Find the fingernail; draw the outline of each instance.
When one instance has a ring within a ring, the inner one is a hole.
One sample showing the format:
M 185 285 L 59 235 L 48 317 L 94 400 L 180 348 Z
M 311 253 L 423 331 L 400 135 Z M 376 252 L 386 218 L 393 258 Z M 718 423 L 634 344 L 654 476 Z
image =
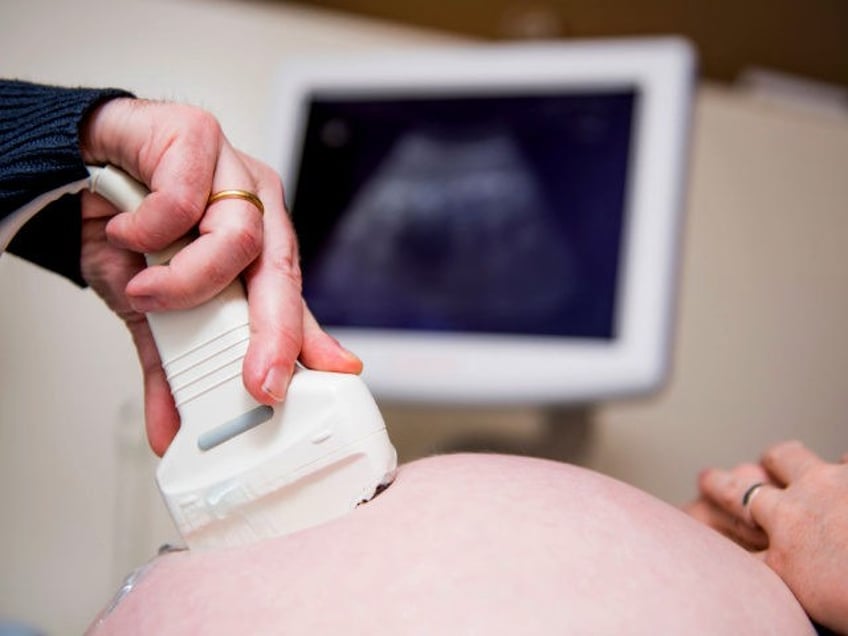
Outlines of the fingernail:
M 274 400 L 280 403 L 284 399 L 289 382 L 289 375 L 273 367 L 268 371 L 261 389 Z
M 133 296 L 129 298 L 129 302 L 134 311 L 141 313 L 145 313 L 159 310 L 161 309 L 161 305 L 155 297 L 151 296 Z
M 361 358 L 352 352 L 345 348 L 339 345 L 340 350 L 347 359 L 354 364 L 359 367 L 359 373 L 361 373 L 364 364 Z
M 354 362 L 360 366 L 364 365 L 360 357 L 346 348 L 340 343 L 338 339 L 327 333 L 326 335 L 329 340 L 334 344 L 338 351 L 344 357 L 349 361 Z
M 362 362 L 361 358 L 354 353 L 344 347 L 343 348 L 340 344 L 340 349 L 344 355 L 352 360 L 353 360 L 357 361 L 361 363 Z

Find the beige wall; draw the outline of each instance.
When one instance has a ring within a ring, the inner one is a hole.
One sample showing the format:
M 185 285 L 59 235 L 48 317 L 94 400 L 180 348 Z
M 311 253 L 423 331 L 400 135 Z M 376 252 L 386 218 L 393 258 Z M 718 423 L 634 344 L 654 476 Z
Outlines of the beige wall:
M 817 118 L 806 113 L 708 87 L 700 91 L 695 117 L 694 147 L 674 373 L 668 388 L 656 398 L 639 404 L 617 406 L 604 410 L 592 465 L 676 502 L 690 495 L 694 473 L 705 464 L 731 464 L 757 456 L 764 446 L 785 438 L 799 438 L 826 457 L 836 460 L 848 447 L 848 250 L 848 118 Z
M 842 244 L 848 239 L 848 120 L 826 118 L 740 96 L 715 86 L 699 90 L 674 375 L 667 389 L 651 399 L 601 407 L 581 458 L 588 464 L 675 502 L 689 496 L 697 469 L 707 463 L 729 464 L 754 455 L 773 440 L 798 436 L 830 458 L 848 447 L 844 418 L 848 408 L 848 345 L 840 327 L 848 323 L 848 257 Z M 24 618 L 56 633 L 77 633 L 119 583 L 121 575 L 174 535 L 151 481 L 154 464 L 142 438 L 140 382 L 132 347 L 122 328 L 92 295 L 6 255 L 0 261 L 0 384 L 0 503 L 0 616 Z M 236 145 L 261 156 L 267 155 L 265 132 L 275 67 L 284 55 L 438 44 L 439 36 L 265 3 L 82 0 L 74 3 L 34 0 L 0 5 L 0 75 L 67 84 L 121 85 L 149 97 L 175 98 L 201 104 L 217 114 Z M 385 408 L 393 438 L 404 458 L 448 448 L 460 434 L 491 429 L 526 446 L 541 434 L 540 415 L 532 411 L 498 413 L 419 411 Z

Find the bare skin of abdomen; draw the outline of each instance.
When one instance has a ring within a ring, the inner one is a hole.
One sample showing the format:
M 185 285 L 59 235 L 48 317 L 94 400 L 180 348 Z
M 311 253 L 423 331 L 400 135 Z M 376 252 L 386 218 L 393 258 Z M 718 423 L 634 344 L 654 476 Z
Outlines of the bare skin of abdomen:
M 171 553 L 153 561 L 124 600 L 92 626 L 94 634 L 639 634 L 681 633 L 692 634 L 811 634 L 812 627 L 791 592 L 773 572 L 753 556 L 671 506 L 629 486 L 581 468 L 548 461 L 494 455 L 454 455 L 423 459 L 402 467 L 394 484 L 370 503 L 333 522 L 284 537 L 234 549 Z

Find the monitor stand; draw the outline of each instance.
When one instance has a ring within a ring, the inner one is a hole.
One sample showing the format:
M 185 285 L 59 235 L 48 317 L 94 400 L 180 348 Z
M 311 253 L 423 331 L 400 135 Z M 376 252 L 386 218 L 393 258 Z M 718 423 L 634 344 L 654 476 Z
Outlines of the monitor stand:
M 398 451 L 400 462 L 407 462 L 428 455 L 465 452 L 498 453 L 537 457 L 583 465 L 588 459 L 594 437 L 594 420 L 595 404 L 531 408 L 470 408 L 435 406 L 418 407 L 380 404 L 380 407 L 386 420 L 390 436 Z

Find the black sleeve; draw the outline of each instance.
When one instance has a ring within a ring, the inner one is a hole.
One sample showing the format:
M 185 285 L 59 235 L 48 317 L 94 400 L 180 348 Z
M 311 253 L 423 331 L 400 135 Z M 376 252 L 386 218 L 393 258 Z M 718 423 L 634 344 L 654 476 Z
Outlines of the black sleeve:
M 0 80 L 0 220 L 38 196 L 63 185 L 86 178 L 87 173 L 80 151 L 79 128 L 86 115 L 97 105 L 110 98 L 133 95 L 122 90 L 54 87 L 10 80 Z M 80 285 L 84 285 L 80 272 L 80 211 L 78 198 L 66 196 L 42 211 L 20 231 L 9 246 L 9 251 L 41 266 L 61 274 Z

